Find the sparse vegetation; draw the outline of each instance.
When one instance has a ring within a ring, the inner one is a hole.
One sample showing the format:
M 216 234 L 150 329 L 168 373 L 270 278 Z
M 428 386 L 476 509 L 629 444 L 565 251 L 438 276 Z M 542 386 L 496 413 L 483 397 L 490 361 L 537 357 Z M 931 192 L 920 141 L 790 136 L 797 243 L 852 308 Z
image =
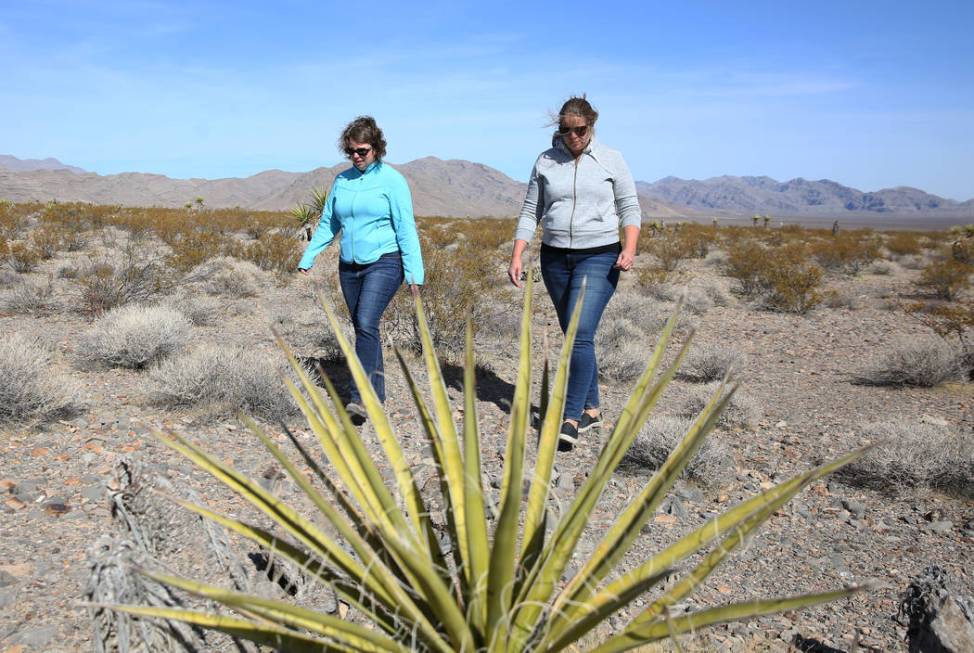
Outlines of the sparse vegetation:
M 910 423 L 898 422 L 865 423 L 861 428 L 862 437 L 877 445 L 862 458 L 842 471 L 842 478 L 890 492 L 899 492 L 908 487 L 934 488 L 952 491 L 967 496 L 974 496 L 974 434 L 968 431 L 957 431 L 945 426 L 916 422 Z
M 717 424 L 718 426 L 728 428 L 749 428 L 755 426 L 762 416 L 763 412 L 758 403 L 748 395 L 738 391 L 729 400 Z M 691 418 L 698 413 L 714 393 L 719 386 L 719 382 L 703 385 L 694 385 L 689 388 L 678 415 L 685 418 Z
M 34 339 L 13 333 L 5 333 L 0 339 L 0 426 L 55 418 L 70 412 L 76 408 L 73 400 L 71 384 L 66 382 L 54 365 L 52 353 Z
M 918 284 L 922 288 L 929 290 L 937 297 L 949 301 L 955 299 L 960 292 L 970 287 L 970 278 L 974 271 L 974 267 L 952 257 L 940 256 L 932 260 L 922 271 Z
M 146 303 L 154 297 L 169 292 L 173 282 L 168 270 L 159 262 L 151 258 L 143 259 L 133 247 L 122 251 L 119 262 L 113 263 L 107 260 L 93 261 L 82 269 L 75 280 L 80 310 L 89 316 L 98 316 L 113 308 L 135 302 Z
M 721 380 L 731 369 L 740 371 L 746 361 L 743 354 L 725 344 L 715 344 L 707 346 L 692 348 L 678 374 L 678 378 L 693 382 L 709 382 Z
M 79 339 L 79 357 L 85 364 L 136 369 L 142 369 L 180 351 L 186 344 L 191 328 L 189 320 L 171 307 L 130 305 L 112 309 L 95 322 Z
M 151 402 L 159 406 L 174 409 L 196 409 L 213 416 L 230 415 L 242 410 L 257 417 L 271 421 L 294 417 L 298 408 L 280 381 L 282 366 L 267 354 L 240 347 L 204 345 L 168 358 L 149 370 L 146 391 Z
M 855 376 L 854 381 L 864 385 L 933 387 L 950 380 L 957 378 L 960 372 L 958 356 L 958 350 L 945 340 L 931 338 L 907 341 L 892 345 L 885 353 L 879 355 Z
M 620 464 L 624 471 L 634 473 L 650 473 L 662 467 L 672 452 L 679 444 L 694 422 L 690 418 L 661 416 L 650 419 L 639 433 Z M 683 473 L 685 477 L 709 488 L 717 488 L 727 482 L 734 475 L 734 463 L 731 450 L 716 437 L 712 436 L 706 440 L 697 453 L 688 463 Z

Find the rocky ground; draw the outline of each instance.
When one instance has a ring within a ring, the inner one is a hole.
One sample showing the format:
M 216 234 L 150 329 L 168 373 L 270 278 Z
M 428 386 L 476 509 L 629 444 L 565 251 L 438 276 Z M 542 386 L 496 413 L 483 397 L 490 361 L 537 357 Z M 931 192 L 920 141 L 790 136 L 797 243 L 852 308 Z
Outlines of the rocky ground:
M 111 500 L 126 481 L 125 470 L 137 465 L 145 482 L 166 494 L 200 497 L 217 512 L 243 514 L 246 509 L 212 480 L 157 442 L 152 433 L 168 430 L 180 432 L 250 475 L 262 478 L 286 497 L 296 497 L 295 487 L 279 479 L 266 453 L 233 415 L 194 410 L 166 411 L 146 401 L 146 372 L 79 366 L 79 337 L 90 321 L 72 309 L 70 283 L 58 279 L 54 296 L 61 308 L 38 316 L 9 311 L 0 316 L 0 332 L 32 335 L 56 348 L 59 374 L 75 387 L 79 411 L 52 421 L 9 427 L 0 440 L 3 464 L 0 473 L 0 652 L 98 650 L 85 595 L 94 562 L 125 533 Z M 926 337 L 929 330 L 892 308 L 894 299 L 911 296 L 917 272 L 891 262 L 888 273 L 828 278 L 840 299 L 802 316 L 769 312 L 732 293 L 732 284 L 708 261 L 686 262 L 672 284 L 676 294 L 684 287 L 702 289 L 720 301 L 701 304 L 687 319 L 696 327 L 696 346 L 715 344 L 741 352 L 747 360 L 737 377 L 758 411 L 750 424 L 718 429 L 712 437 L 730 451 L 730 473 L 717 485 L 682 481 L 626 560 L 630 565 L 724 509 L 782 479 L 864 443 L 868 422 L 933 423 L 963 434 L 974 431 L 974 383 L 955 382 L 928 389 L 872 387 L 850 382 L 866 362 L 903 339 Z M 974 595 L 974 500 L 968 495 L 914 487 L 865 485 L 847 476 L 816 484 L 781 511 L 687 603 L 688 609 L 767 596 L 820 591 L 868 581 L 871 588 L 852 599 L 816 608 L 718 628 L 683 642 L 688 649 L 730 651 L 786 651 L 803 642 L 829 647 L 808 650 L 905 651 L 905 627 L 896 621 L 899 600 L 910 579 L 934 563 L 945 569 L 960 590 Z M 275 352 L 269 326 L 281 317 L 313 307 L 312 289 L 333 283 L 332 260 L 319 263 L 313 278 L 282 285 L 269 276 L 258 277 L 256 297 L 220 298 L 219 317 L 209 326 L 193 327 L 190 346 L 219 342 Z M 516 360 L 509 329 L 484 328 L 477 340 L 483 364 L 478 390 L 487 477 L 498 478 Z M 233 564 L 219 559 L 201 524 L 174 509 L 143 507 L 143 514 L 155 516 L 156 557 L 172 569 L 216 579 Z M 387 351 L 387 410 L 421 482 L 432 474 L 431 460 L 394 357 Z M 555 504 L 566 501 L 593 464 L 599 446 L 626 399 L 629 383 L 604 383 L 605 428 L 572 454 L 559 454 Z M 608 486 L 581 547 L 584 554 L 653 471 L 626 468 Z M 559 342 L 552 309 L 539 286 L 535 326 Z M 657 408 L 660 414 L 675 414 L 693 384 L 677 380 Z M 322 609 L 341 610 L 331 597 L 310 587 L 294 593 Z M 29 276 L 39 281 L 71 261 L 61 257 Z M 298 417 L 289 423 L 299 442 L 312 444 L 311 434 Z M 640 293 L 632 276 L 624 279 L 618 296 Z M 236 541 L 224 549 L 246 563 L 246 546 Z M 267 589 L 268 581 L 251 573 L 247 582 Z M 225 651 L 229 643 L 210 638 L 208 648 Z M 648 332 L 642 350 L 647 356 L 656 338 Z M 281 428 L 269 423 L 268 430 L 284 442 Z M 654 298 L 664 314 L 673 302 Z M 448 378 L 456 379 L 459 367 L 448 365 Z M 459 381 L 451 383 L 451 394 L 460 398 Z M 497 268 L 498 286 L 503 284 L 504 267 Z M 540 369 L 541 345 L 536 348 L 536 369 Z

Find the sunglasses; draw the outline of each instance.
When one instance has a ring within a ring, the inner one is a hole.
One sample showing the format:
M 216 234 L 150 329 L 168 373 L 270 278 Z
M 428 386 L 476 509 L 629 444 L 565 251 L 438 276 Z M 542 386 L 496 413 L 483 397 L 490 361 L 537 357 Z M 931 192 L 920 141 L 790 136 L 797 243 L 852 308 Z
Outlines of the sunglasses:
M 563 136 L 567 136 L 568 134 L 573 133 L 578 137 L 583 137 L 587 134 L 589 127 L 587 124 L 582 126 L 574 127 L 559 126 L 558 133 Z
M 363 158 L 367 156 L 372 149 L 371 147 L 362 147 L 360 148 L 345 148 L 344 153 L 349 157 L 356 155 Z

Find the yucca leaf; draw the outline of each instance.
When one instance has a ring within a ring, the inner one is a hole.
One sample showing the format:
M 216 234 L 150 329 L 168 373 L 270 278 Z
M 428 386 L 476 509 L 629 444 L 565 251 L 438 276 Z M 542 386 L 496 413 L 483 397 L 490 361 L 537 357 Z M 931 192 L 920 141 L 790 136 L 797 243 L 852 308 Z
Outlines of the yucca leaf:
M 350 422 L 346 427 L 340 426 L 339 422 L 322 398 L 305 370 L 279 335 L 275 334 L 278 346 L 282 349 L 314 407 L 312 407 L 291 380 L 285 377 L 284 381 L 317 438 L 325 454 L 341 480 L 374 524 L 389 520 L 394 513 L 395 502 L 382 481 L 381 476 L 369 456 L 361 454 L 364 448 Z M 334 389 L 326 375 L 321 374 L 331 393 Z
M 477 415 L 476 374 L 473 344 L 473 331 L 471 319 L 468 313 L 465 337 L 464 402 L 464 499 L 465 521 L 470 552 L 470 577 L 467 600 L 467 611 L 475 632 L 484 633 L 487 619 L 487 581 L 489 569 L 489 546 L 481 474 L 480 437 Z
M 562 611 L 554 610 L 555 619 L 546 641 L 555 642 L 546 649 L 552 651 L 560 650 L 583 635 L 600 621 L 595 616 L 613 614 L 652 585 L 647 585 L 647 579 L 657 579 L 679 561 L 697 552 L 716 539 L 736 530 L 745 529 L 744 535 L 758 526 L 808 485 L 861 457 L 869 448 L 863 448 L 833 461 L 798 475 L 728 510 L 679 540 L 636 568 L 628 572 L 583 602 L 567 601 Z
M 683 440 L 670 454 L 643 489 L 614 522 L 588 560 L 565 587 L 553 604 L 551 628 L 555 629 L 560 621 L 572 621 L 585 600 L 611 571 L 637 538 L 642 528 L 653 515 L 684 468 L 696 453 L 703 440 L 713 427 L 731 395 L 722 397 L 724 387 L 722 383 L 688 430 Z
M 808 607 L 849 597 L 865 588 L 863 587 L 855 587 L 846 589 L 822 593 L 802 595 L 778 599 L 762 600 L 726 605 L 668 619 L 645 624 L 612 637 L 592 650 L 591 653 L 617 653 L 675 635 L 696 631 L 717 624 L 746 619 Z
M 440 462 L 447 486 L 449 502 L 446 509 L 455 543 L 454 551 L 456 552 L 463 582 L 463 594 L 468 595 L 471 582 L 471 552 L 468 544 L 464 492 L 465 488 L 463 456 L 460 450 L 459 439 L 439 361 L 434 348 L 432 337 L 423 307 L 421 297 L 417 294 L 415 298 L 415 306 L 417 321 L 433 404 L 442 457 Z
M 397 631 L 397 626 L 389 616 L 396 613 L 398 621 L 402 619 L 401 604 L 384 593 L 382 586 L 367 576 L 364 582 L 347 575 L 341 577 L 321 559 L 312 556 L 258 526 L 220 515 L 200 505 L 178 499 L 172 499 L 179 505 L 244 537 L 266 550 L 290 560 L 295 566 L 327 586 L 331 587 L 349 604 L 372 616 L 382 628 L 391 633 Z M 385 607 L 384 611 L 376 610 L 376 605 Z M 377 588 L 379 593 L 374 593 L 372 588 Z M 434 629 L 433 634 L 438 637 Z
M 511 408 L 504 463 L 499 512 L 491 550 L 488 589 L 488 615 L 487 630 L 490 651 L 495 651 L 506 646 L 510 627 L 509 616 L 513 591 L 514 573 L 517 556 L 517 532 L 522 494 L 524 443 L 530 410 L 531 359 L 533 287 L 532 278 L 529 274 L 524 293 L 524 308 L 521 323 L 520 348 L 517 378 Z
M 160 583 L 177 588 L 203 598 L 214 600 L 228 607 L 258 616 L 285 627 L 300 628 L 357 650 L 378 653 L 385 651 L 395 651 L 406 653 L 409 649 L 392 639 L 375 631 L 337 617 L 294 605 L 288 602 L 231 591 L 211 585 L 146 569 L 139 569 L 140 573 Z
M 651 388 L 647 390 L 633 408 L 633 414 L 627 417 L 624 412 L 603 449 L 594 469 L 583 484 L 570 507 L 563 515 L 519 595 L 517 600 L 519 611 L 514 621 L 518 637 L 527 637 L 535 632 L 539 618 L 558 580 L 571 559 L 574 550 L 602 491 L 655 404 L 680 365 L 692 338 L 688 336 L 687 340 L 674 361 Z M 672 318 L 660 338 L 663 347 L 676 321 Z M 648 384 L 653 368 L 649 367 L 643 376 Z M 657 362 L 661 356 L 654 353 L 651 363 Z
M 323 295 L 319 295 L 319 300 L 325 312 L 337 341 L 346 361 L 374 430 L 395 476 L 400 493 L 406 506 L 406 517 L 413 527 L 414 541 L 424 550 L 431 561 L 433 557 L 420 536 L 423 531 L 421 516 L 426 513 L 398 440 L 395 436 L 382 405 L 353 348 L 343 333 L 333 310 Z M 338 405 L 336 409 L 343 411 L 344 407 Z
M 522 546 L 522 566 L 529 570 L 538 553 L 542 548 L 544 533 L 542 524 L 550 488 L 550 482 L 566 399 L 570 362 L 584 300 L 586 284 L 583 280 L 583 286 L 578 297 L 567 328 L 552 389 L 546 405 L 539 441 L 534 471 L 530 487 L 527 505 Z

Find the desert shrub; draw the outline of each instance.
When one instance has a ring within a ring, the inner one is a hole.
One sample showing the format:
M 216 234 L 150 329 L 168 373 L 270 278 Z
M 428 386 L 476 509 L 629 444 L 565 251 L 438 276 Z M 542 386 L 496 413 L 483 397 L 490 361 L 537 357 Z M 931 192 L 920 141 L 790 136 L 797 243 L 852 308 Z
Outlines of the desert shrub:
M 805 247 L 797 242 L 779 248 L 764 259 L 765 267 L 758 270 L 761 279 L 760 284 L 767 291 L 766 306 L 775 310 L 800 314 L 804 314 L 822 300 L 818 289 L 822 281 L 822 270 L 807 260 Z
M 769 251 L 760 244 L 752 240 L 740 239 L 730 244 L 727 251 L 727 258 L 725 272 L 728 276 L 738 281 L 740 292 L 747 296 L 753 296 L 767 289 L 767 271 L 771 263 L 771 257 Z
M 718 426 L 747 428 L 752 427 L 760 420 L 763 412 L 758 403 L 749 396 L 739 390 L 733 396 L 718 421 Z M 690 386 L 680 408 L 678 415 L 689 419 L 699 413 L 716 390 L 720 382 L 714 382 L 706 385 L 698 385 Z
M 640 431 L 620 463 L 620 471 L 632 473 L 650 472 L 660 468 L 691 427 L 693 420 L 688 418 L 662 416 L 651 418 Z M 712 436 L 706 440 L 704 444 L 684 469 L 683 476 L 711 488 L 719 487 L 733 478 L 735 469 L 731 450 L 723 442 Z
M 185 346 L 192 328 L 188 319 L 180 313 L 168 307 L 131 305 L 113 309 L 102 316 L 80 337 L 78 351 L 79 359 L 89 365 L 142 369 L 179 351 Z
M 826 306 L 834 309 L 845 308 L 850 310 L 854 310 L 858 308 L 860 303 L 858 296 L 847 290 L 841 290 L 833 288 L 825 291 L 821 294 L 822 303 Z
M 205 345 L 165 359 L 158 365 L 149 369 L 146 390 L 149 401 L 155 405 L 173 409 L 197 408 L 216 415 L 231 415 L 240 410 L 270 421 L 285 419 L 293 416 L 299 412 L 293 399 L 280 380 L 284 367 L 282 362 L 264 353 L 239 347 Z
M 71 397 L 71 385 L 54 366 L 52 353 L 34 339 L 15 333 L 7 333 L 0 337 L 0 423 L 4 425 L 56 418 L 74 411 L 76 407 Z
M 917 285 L 931 292 L 937 297 L 948 300 L 953 300 L 961 291 L 970 287 L 970 277 L 974 271 L 974 267 L 950 257 L 937 257 L 928 264 L 922 271 Z
M 163 239 L 169 246 L 172 254 L 167 258 L 167 264 L 179 271 L 186 271 L 194 268 L 213 257 L 220 256 L 225 248 L 225 239 L 218 233 L 210 229 L 203 228 L 197 229 L 175 230 L 171 233 L 167 233 Z
M 917 255 L 922 252 L 923 248 L 917 233 L 913 232 L 895 232 L 888 236 L 885 243 L 887 249 L 893 256 Z
M 901 342 L 892 346 L 885 352 L 876 357 L 854 376 L 853 381 L 863 385 L 892 386 L 909 386 L 932 387 L 956 378 L 960 372 L 957 348 L 941 339 L 931 337 L 922 339 Z
M 278 315 L 273 325 L 276 331 L 298 354 L 325 360 L 339 360 L 343 358 L 336 338 L 329 326 L 324 312 L 320 306 L 312 306 L 305 309 Z M 353 329 L 349 319 L 341 318 L 344 334 L 351 339 L 353 335 Z
M 33 231 L 30 240 L 31 245 L 34 250 L 42 260 L 49 260 L 55 256 L 61 248 L 61 230 L 53 226 L 45 225 Z
M 34 270 L 41 260 L 41 255 L 35 248 L 28 244 L 20 242 L 8 243 L 6 254 L 6 260 L 13 270 L 19 273 L 28 273 Z
M 970 265 L 974 265 L 974 236 L 968 235 L 955 241 L 951 245 L 951 255 L 952 259 L 960 263 Z
M 858 232 L 843 231 L 833 237 L 814 241 L 811 247 L 811 253 L 821 266 L 827 269 L 839 271 L 849 274 L 857 274 L 867 265 L 879 258 L 881 242 L 874 234 Z
M 638 286 L 651 295 L 655 296 L 659 288 L 665 286 L 670 272 L 659 266 L 653 265 L 651 266 L 642 266 L 637 269 L 637 282 Z
M 928 264 L 924 255 L 906 255 L 899 258 L 898 263 L 902 268 L 909 270 L 922 270 Z
M 226 306 L 224 302 L 208 296 L 193 296 L 186 294 L 180 294 L 166 298 L 159 304 L 182 314 L 193 326 L 207 326 L 212 324 L 218 316 L 225 312 Z
M 229 255 L 239 259 L 252 262 L 262 270 L 274 272 L 284 275 L 292 272 L 296 269 L 302 253 L 301 243 L 294 236 L 278 233 L 268 233 L 260 239 L 249 243 L 234 242 L 226 251 Z
M 113 263 L 106 260 L 92 261 L 82 268 L 75 280 L 80 310 L 87 315 L 97 316 L 113 308 L 130 303 L 145 303 L 157 296 L 169 292 L 173 286 L 173 280 L 163 264 L 153 258 L 143 259 L 135 248 L 128 247 L 121 253 L 117 262 Z
M 732 369 L 740 371 L 747 359 L 740 351 L 719 343 L 702 346 L 696 346 L 690 350 L 682 366 L 677 374 L 677 378 L 693 382 L 708 382 L 720 380 Z
M 698 246 L 701 241 L 684 237 L 681 233 L 675 233 L 671 232 L 651 240 L 648 252 L 655 256 L 659 261 L 659 267 L 668 272 L 676 270 L 682 260 L 698 257 Z
M 866 270 L 867 273 L 880 276 L 886 276 L 891 274 L 893 270 L 893 266 L 889 263 L 884 261 L 874 261 Z
M 78 267 L 74 265 L 67 265 L 63 266 L 60 266 L 57 271 L 57 278 L 72 280 L 77 279 L 80 271 Z
M 645 366 L 643 353 L 648 339 L 655 338 L 673 312 L 673 304 L 660 302 L 638 294 L 623 291 L 615 293 L 606 308 L 595 336 L 595 342 L 600 376 L 610 381 L 622 383 L 631 381 L 641 374 Z M 690 327 L 691 321 L 685 313 L 680 313 L 676 330 L 684 332 Z
M 12 289 L 0 296 L 0 309 L 6 312 L 36 315 L 44 315 L 55 311 L 58 307 L 58 303 L 55 298 L 53 280 L 49 278 L 46 283 L 25 282 L 14 285 Z
M 185 283 L 198 283 L 205 292 L 211 295 L 220 295 L 234 298 L 251 297 L 257 294 L 260 272 L 256 265 L 248 261 L 243 261 L 229 257 L 220 257 L 210 259 L 191 270 L 184 278 Z
M 867 423 L 860 428 L 863 438 L 878 445 L 842 472 L 842 479 L 881 489 L 896 491 L 904 487 L 936 488 L 951 490 L 970 496 L 974 493 L 974 435 L 969 431 L 955 431 L 946 426 L 898 421 Z

